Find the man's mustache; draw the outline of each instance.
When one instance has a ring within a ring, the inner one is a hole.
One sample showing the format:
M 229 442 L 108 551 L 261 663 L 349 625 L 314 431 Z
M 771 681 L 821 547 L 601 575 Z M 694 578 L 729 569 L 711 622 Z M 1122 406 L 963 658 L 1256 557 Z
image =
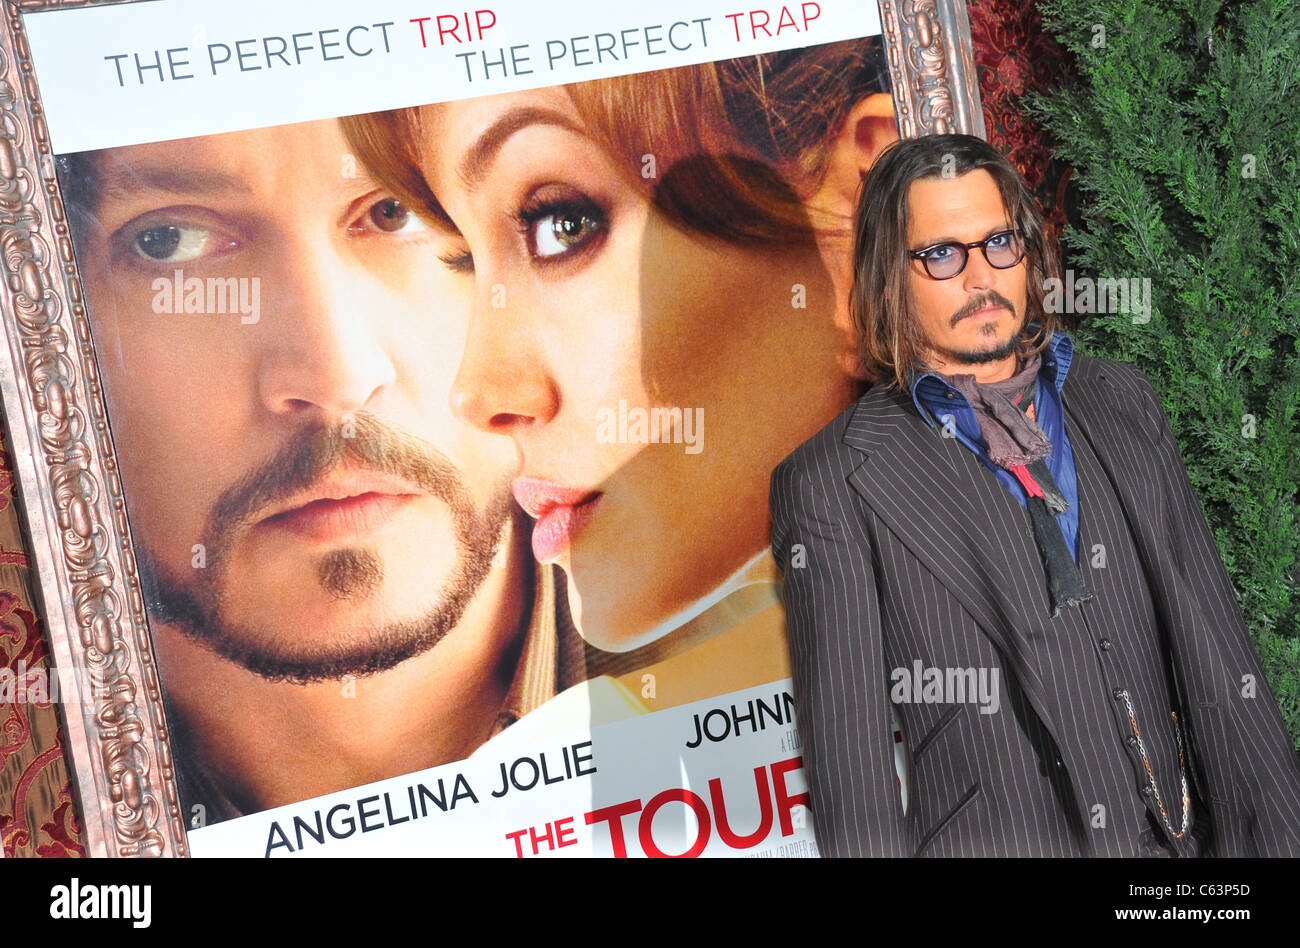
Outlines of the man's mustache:
M 448 504 L 458 521 L 473 514 L 472 505 L 458 468 L 431 444 L 378 419 L 370 412 L 356 412 L 333 424 L 321 424 L 303 430 L 269 460 L 221 493 L 214 505 L 205 530 L 209 551 L 221 551 L 232 532 L 250 523 L 271 506 L 306 491 L 338 467 L 349 466 L 383 473 L 405 480 Z
M 1015 316 L 1017 311 L 1011 302 L 999 293 L 990 290 L 974 299 L 951 317 L 950 326 L 955 327 L 959 321 L 980 311 L 996 305 L 1004 307 Z

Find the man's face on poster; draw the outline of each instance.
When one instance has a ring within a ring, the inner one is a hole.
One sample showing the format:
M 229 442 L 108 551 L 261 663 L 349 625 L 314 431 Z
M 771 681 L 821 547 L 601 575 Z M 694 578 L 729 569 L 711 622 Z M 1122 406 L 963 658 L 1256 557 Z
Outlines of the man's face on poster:
M 509 479 L 517 464 L 513 444 L 455 421 L 447 402 L 464 343 L 468 301 L 435 258 L 426 225 L 375 185 L 350 154 L 335 120 L 299 125 L 114 149 L 94 155 L 88 197 L 95 218 L 80 236 L 81 263 L 143 582 L 154 618 L 265 677 L 312 681 L 383 670 L 434 645 L 455 623 L 488 571 L 510 508 Z

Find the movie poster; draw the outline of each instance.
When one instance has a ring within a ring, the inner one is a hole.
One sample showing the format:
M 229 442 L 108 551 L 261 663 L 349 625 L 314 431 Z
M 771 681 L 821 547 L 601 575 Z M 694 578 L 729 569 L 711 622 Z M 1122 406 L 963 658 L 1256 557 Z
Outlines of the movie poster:
M 847 310 L 852 207 L 860 175 L 896 135 L 876 3 L 832 0 L 739 8 L 708 0 L 635 8 L 605 4 L 496 2 L 461 11 L 416 2 L 280 4 L 165 1 L 26 16 L 110 419 L 192 853 L 199 856 L 493 855 L 497 856 L 816 856 L 792 702 L 779 573 L 769 548 L 768 484 L 773 467 L 864 390 Z

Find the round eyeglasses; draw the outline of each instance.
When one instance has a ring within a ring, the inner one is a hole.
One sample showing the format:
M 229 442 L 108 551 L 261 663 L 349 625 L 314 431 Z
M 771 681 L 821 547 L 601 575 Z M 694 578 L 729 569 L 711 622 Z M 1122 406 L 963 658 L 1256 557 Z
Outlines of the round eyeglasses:
M 990 266 L 999 269 L 1008 269 L 1018 264 L 1025 255 L 1023 232 L 1018 229 L 1012 229 L 993 234 L 983 240 L 971 243 L 951 242 L 940 243 L 918 251 L 909 251 L 910 257 L 921 261 L 928 275 L 933 279 L 944 280 L 955 277 L 963 271 L 968 261 L 970 249 L 980 248 Z

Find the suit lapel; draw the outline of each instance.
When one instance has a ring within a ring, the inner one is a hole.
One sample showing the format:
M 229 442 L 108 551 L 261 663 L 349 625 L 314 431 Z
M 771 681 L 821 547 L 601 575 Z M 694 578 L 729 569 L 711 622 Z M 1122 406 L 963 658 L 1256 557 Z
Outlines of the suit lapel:
M 1066 381 L 1064 402 L 1066 413 L 1073 426 L 1072 432 L 1085 438 L 1105 471 L 1130 527 L 1143 569 L 1151 586 L 1156 607 L 1164 628 L 1172 628 L 1173 621 L 1167 597 L 1155 594 L 1158 587 L 1152 583 L 1154 566 L 1164 554 L 1167 541 L 1156 534 L 1159 506 L 1162 502 L 1160 488 L 1147 477 L 1138 474 L 1123 452 L 1120 439 L 1105 436 L 1097 427 L 1102 418 L 1111 429 L 1120 424 L 1128 424 L 1134 433 L 1131 442 L 1143 442 L 1147 437 L 1140 422 L 1132 419 L 1133 407 L 1120 398 L 1102 367 L 1093 360 L 1076 355 L 1077 368 L 1073 369 Z
M 875 387 L 859 400 L 842 440 L 865 454 L 862 461 L 847 477 L 850 485 L 900 540 L 970 613 L 1006 660 L 1039 718 L 1060 746 L 1060 733 L 1049 707 L 1028 636 L 1041 635 L 1048 623 L 1045 590 L 1028 590 L 1008 572 L 1008 556 L 1028 557 L 1042 569 L 1026 513 L 982 463 L 955 439 L 941 444 L 939 435 L 920 418 L 908 394 Z

